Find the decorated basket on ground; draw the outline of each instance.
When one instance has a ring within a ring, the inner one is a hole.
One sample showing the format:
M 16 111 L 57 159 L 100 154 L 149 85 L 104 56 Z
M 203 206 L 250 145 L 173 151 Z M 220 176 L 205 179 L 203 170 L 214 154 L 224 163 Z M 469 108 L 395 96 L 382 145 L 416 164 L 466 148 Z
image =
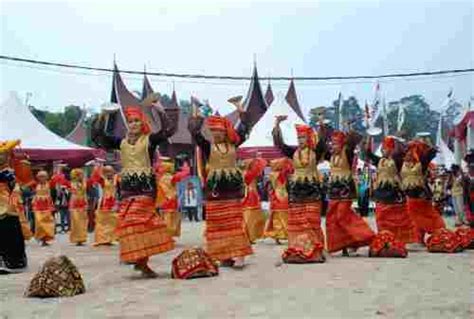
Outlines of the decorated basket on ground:
M 462 246 L 461 241 L 463 236 L 459 235 L 452 231 L 442 228 L 444 229 L 438 229 L 433 232 L 429 236 L 426 240 L 426 245 L 429 252 L 436 253 L 454 253 L 462 250 Z
M 460 248 L 465 249 L 472 249 L 473 247 L 473 234 L 474 234 L 471 228 L 466 226 L 463 226 L 456 228 L 454 232 L 458 237 Z
M 404 243 L 395 239 L 395 235 L 391 232 L 385 230 L 378 233 L 374 238 L 370 245 L 369 250 L 369 257 L 378 257 L 399 258 L 403 258 L 407 257 L 408 253 L 406 247 Z
M 323 253 L 324 246 L 319 242 L 315 243 L 311 239 L 307 234 L 303 234 L 298 236 L 294 244 L 282 253 L 282 258 L 284 263 L 292 263 L 296 264 L 309 263 L 324 263 L 326 259 Z
M 199 248 L 194 248 L 185 250 L 172 260 L 172 269 L 171 274 L 172 278 L 179 279 L 188 279 L 217 276 L 219 274 L 217 261 L 211 258 L 203 249 Z
M 27 290 L 24 296 L 31 297 L 37 297 L 41 298 L 54 297 L 69 297 L 84 293 L 85 289 L 84 283 L 80 273 L 76 267 L 69 258 L 63 255 L 64 256 L 55 257 L 48 259 L 44 264 L 39 272 L 33 277 Z

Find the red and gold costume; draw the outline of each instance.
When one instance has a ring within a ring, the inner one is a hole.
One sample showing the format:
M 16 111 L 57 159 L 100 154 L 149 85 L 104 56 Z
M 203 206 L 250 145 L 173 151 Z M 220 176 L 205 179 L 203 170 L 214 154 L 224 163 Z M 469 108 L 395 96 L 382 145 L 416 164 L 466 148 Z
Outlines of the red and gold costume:
M 47 173 L 44 171 L 40 171 L 37 175 L 37 177 L 43 179 L 37 183 L 34 188 L 35 192 L 32 202 L 32 208 L 34 212 L 35 224 L 35 230 L 34 237 L 38 240 L 44 243 L 53 240 L 55 236 L 55 222 L 53 213 L 54 209 L 54 206 L 51 194 L 51 188 Z
M 86 182 L 84 178 L 83 171 L 79 169 L 73 169 L 71 172 L 71 178 L 70 187 L 71 197 L 69 203 L 69 208 L 71 224 L 69 238 L 71 243 L 81 244 L 87 241 L 87 228 L 88 224 L 87 205 Z
M 170 159 L 161 157 L 158 169 L 157 180 L 157 195 L 156 204 L 166 223 L 169 235 L 175 237 L 179 237 L 181 234 L 181 215 L 178 209 L 177 191 L 176 187 L 179 182 L 190 174 L 189 165 L 185 164 L 180 172 L 174 172 L 174 162 Z
M 258 239 L 263 237 L 265 222 L 265 218 L 261 209 L 261 204 L 260 197 L 258 192 L 257 183 L 258 178 L 261 176 L 267 164 L 266 160 L 259 158 L 247 160 L 243 163 L 244 168 L 244 173 L 243 171 L 245 186 L 245 196 L 243 201 L 244 213 L 244 221 L 246 226 L 246 230 L 250 241 L 253 243 Z
M 242 200 L 244 195 L 244 182 L 241 170 L 237 166 L 237 147 L 245 141 L 245 137 L 248 131 L 245 113 L 241 113 L 242 122 L 237 132 L 225 117 L 213 116 L 206 118 L 206 123 L 212 134 L 223 134 L 224 140 L 217 143 L 207 141 L 201 133 L 204 118 L 200 117 L 191 118 L 189 125 L 190 132 L 200 147 L 204 156 L 207 160 L 205 189 L 206 203 L 205 237 L 207 253 L 212 257 L 221 261 L 228 261 L 234 258 L 244 257 L 253 253 L 244 225 Z
M 28 221 L 26 217 L 24 203 L 23 204 L 22 193 L 21 188 L 19 184 L 17 183 L 14 188 L 11 195 L 11 199 L 13 204 L 14 205 L 19 218 L 24 239 L 28 241 L 29 240 L 33 237 L 33 233 L 32 232 Z
M 425 233 L 432 233 L 435 229 L 445 228 L 445 224 L 440 213 L 432 203 L 432 194 L 427 184 L 427 180 L 426 175 L 429 164 L 436 154 L 436 150 L 430 147 L 422 141 L 415 140 L 409 143 L 407 153 L 401 169 L 402 184 L 402 188 L 407 197 L 407 203 L 408 213 L 415 225 L 417 230 L 418 240 L 423 243 Z
M 153 271 L 147 267 L 148 257 L 174 249 L 174 242 L 167 232 L 165 222 L 155 212 L 156 183 L 152 164 L 152 160 L 157 146 L 168 139 L 172 133 L 166 115 L 163 110 L 158 112 L 161 120 L 162 128 L 158 133 L 151 133 L 149 124 L 144 114 L 139 107 L 131 106 L 126 108 L 125 117 L 129 120 L 139 120 L 141 124 L 141 131 L 139 135 L 132 137 L 129 132 L 125 138 L 114 137 L 105 134 L 103 129 L 105 125 L 105 119 L 101 118 L 93 128 L 93 140 L 98 144 L 109 149 L 119 149 L 120 153 L 122 168 L 120 175 L 120 196 L 121 194 L 116 232 L 119 238 L 120 246 L 120 257 L 121 261 L 135 264 L 145 275 Z
M 270 166 L 272 170 L 269 179 L 270 187 L 269 191 L 270 205 L 270 214 L 265 227 L 264 236 L 272 238 L 276 240 L 286 240 L 288 237 L 288 211 L 289 207 L 288 200 L 287 181 L 288 177 L 293 171 L 293 163 L 287 158 L 281 158 L 270 161 Z
M 304 258 L 299 262 L 303 262 L 307 256 L 307 262 L 321 261 L 324 259 L 321 247 L 324 247 L 324 237 L 321 225 L 321 211 L 322 207 L 320 177 L 317 168 L 318 162 L 323 158 L 324 148 L 324 140 L 317 142 L 317 136 L 311 127 L 304 125 L 296 125 L 297 134 L 300 139 L 305 139 L 305 143 L 297 147 L 293 147 L 285 144 L 281 132 L 279 125 L 276 125 L 273 131 L 273 135 L 274 143 L 288 158 L 292 158 L 294 171 L 289 177 L 288 185 L 289 193 L 288 232 L 288 251 L 291 253 L 283 255 L 289 258 L 298 251 L 303 252 L 300 257 Z
M 16 195 L 14 190 L 17 185 L 17 181 L 16 170 L 12 164 L 15 156 L 13 152 L 14 148 L 20 144 L 19 140 L 11 141 L 0 141 L 0 274 L 4 274 L 14 272 L 19 272 L 25 269 L 27 265 L 27 260 L 25 252 L 25 244 L 19 217 L 19 213 L 18 201 L 15 197 Z
M 383 151 L 390 156 L 380 158 L 370 152 L 368 154 L 373 164 L 377 166 L 377 176 L 374 185 L 374 191 L 373 195 L 376 202 L 376 220 L 378 232 L 389 231 L 394 234 L 396 240 L 405 243 L 412 243 L 417 241 L 415 225 L 408 213 L 405 195 L 402 190 L 399 173 L 403 156 L 403 152 L 400 145 L 398 145 L 394 137 L 386 136 L 382 144 Z
M 356 198 L 356 189 L 352 171 L 352 162 L 354 158 L 354 151 L 360 139 L 358 135 L 354 133 L 347 135 L 343 132 L 339 131 L 334 131 L 331 138 L 333 147 L 330 157 L 329 204 L 326 219 L 326 225 L 327 247 L 329 252 L 334 252 L 349 248 L 357 248 L 363 246 L 369 245 L 375 234 L 370 228 L 363 218 L 356 214 L 351 207 L 353 199 Z

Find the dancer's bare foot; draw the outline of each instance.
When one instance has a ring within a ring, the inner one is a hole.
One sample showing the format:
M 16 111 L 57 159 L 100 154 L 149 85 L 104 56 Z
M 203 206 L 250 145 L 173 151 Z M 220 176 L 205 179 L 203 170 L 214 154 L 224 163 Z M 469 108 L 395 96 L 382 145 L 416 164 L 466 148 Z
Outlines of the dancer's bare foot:
M 75 246 L 83 246 L 83 242 L 79 242 L 75 244 L 77 245 Z
M 347 257 L 349 257 L 349 253 L 347 248 L 344 248 L 342 251 L 342 256 Z
M 277 245 L 281 245 L 282 244 L 280 240 L 278 239 L 275 240 L 275 241 Z
M 42 241 L 41 246 L 46 247 L 44 246 L 49 246 L 49 243 L 46 241 Z
M 147 264 L 135 264 L 134 269 L 141 272 L 143 277 L 148 278 L 157 278 L 158 276 L 158 274 L 151 269 Z
M 233 267 L 235 263 L 235 261 L 231 259 L 227 259 L 227 260 L 220 261 L 220 266 L 223 267 Z

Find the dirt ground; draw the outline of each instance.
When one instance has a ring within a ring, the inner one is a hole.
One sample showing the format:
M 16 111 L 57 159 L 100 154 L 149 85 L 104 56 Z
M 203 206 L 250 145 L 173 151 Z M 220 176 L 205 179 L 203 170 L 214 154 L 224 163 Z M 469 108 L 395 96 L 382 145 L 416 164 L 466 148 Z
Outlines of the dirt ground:
M 421 247 L 412 247 L 407 259 L 376 259 L 367 257 L 367 249 L 361 249 L 355 257 L 331 256 L 325 264 L 291 265 L 280 264 L 280 255 L 284 247 L 275 245 L 270 239 L 255 244 L 255 254 L 248 259 L 248 265 L 242 270 L 222 268 L 219 277 L 183 281 L 170 279 L 171 259 L 186 247 L 201 245 L 203 224 L 184 222 L 182 235 L 175 250 L 152 258 L 151 266 L 161 274 L 159 279 L 142 279 L 128 266 L 120 265 L 118 259 L 118 246 L 98 248 L 89 246 L 79 247 L 69 245 L 67 235 L 58 235 L 53 245 L 49 247 L 40 247 L 34 240 L 26 244 L 30 266 L 26 273 L 0 277 L 0 318 L 270 318 L 474 318 L 474 292 L 473 288 L 474 250 L 455 254 L 429 254 Z M 48 257 L 59 254 L 68 255 L 78 267 L 83 276 L 87 290 L 85 294 L 70 298 L 54 299 L 24 299 L 23 294 L 30 279 Z

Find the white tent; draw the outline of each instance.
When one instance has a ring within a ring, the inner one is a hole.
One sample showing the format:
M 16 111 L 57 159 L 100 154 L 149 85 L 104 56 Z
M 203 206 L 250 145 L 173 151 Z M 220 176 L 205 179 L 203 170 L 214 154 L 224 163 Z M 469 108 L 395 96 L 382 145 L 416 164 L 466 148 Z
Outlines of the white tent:
M 0 106 L 0 140 L 20 139 L 21 143 L 20 147 L 24 150 L 31 156 L 32 160 L 43 161 L 52 161 L 63 160 L 71 163 L 75 166 L 81 165 L 81 163 L 93 159 L 98 152 L 94 149 L 77 145 L 55 134 L 48 129 L 35 118 L 26 105 L 21 102 L 16 92 L 11 92 L 9 96 Z
M 264 147 L 273 146 L 272 130 L 274 126 L 276 115 L 287 115 L 288 117 L 286 121 L 279 124 L 282 131 L 283 138 L 286 144 L 291 145 L 297 145 L 297 136 L 295 126 L 295 124 L 305 124 L 296 114 L 286 101 L 283 94 L 280 91 L 275 100 L 262 117 L 255 125 L 251 131 L 249 138 L 240 147 Z
M 438 152 L 433 160 L 433 162 L 437 165 L 444 165 L 447 169 L 451 169 L 451 165 L 456 164 L 454 154 L 448 147 L 444 141 L 444 140 L 440 139 L 438 142 L 437 149 L 438 147 Z

